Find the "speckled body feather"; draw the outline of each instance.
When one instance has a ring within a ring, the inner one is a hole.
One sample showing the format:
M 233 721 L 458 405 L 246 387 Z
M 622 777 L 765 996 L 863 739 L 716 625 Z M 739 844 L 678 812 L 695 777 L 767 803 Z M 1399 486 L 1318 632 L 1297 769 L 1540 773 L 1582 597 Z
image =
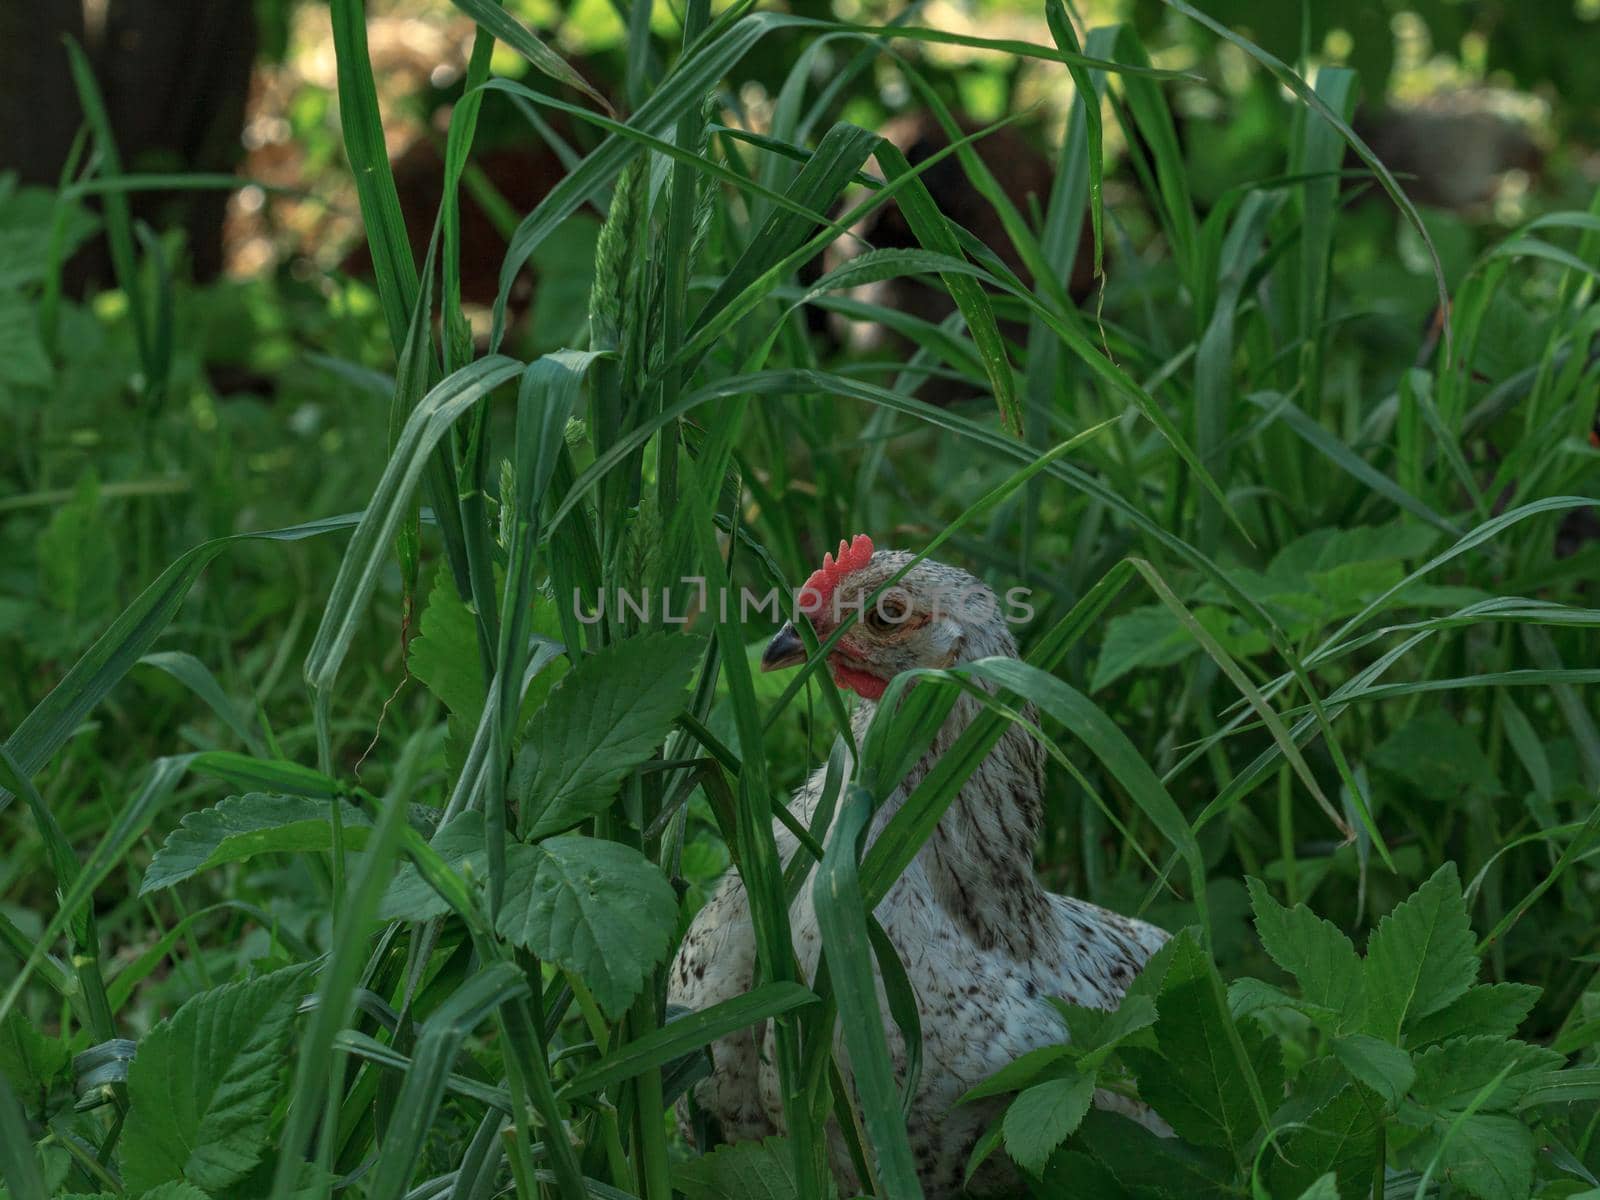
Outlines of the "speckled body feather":
M 921 1014 L 924 1065 L 907 1128 L 928 1200 L 958 1196 L 968 1155 L 1004 1100 L 957 1106 L 958 1097 L 1024 1052 L 1065 1038 L 1064 1025 L 1044 997 L 1057 996 L 1079 1005 L 1113 1009 L 1139 969 L 1167 937 L 1160 929 L 1045 890 L 1033 873 L 1032 853 L 1042 812 L 1043 753 L 1028 734 L 1013 724 L 969 779 L 921 851 L 877 907 L 876 915 L 907 968 Z M 863 635 L 844 650 L 850 669 L 871 668 L 886 679 L 901 670 L 1017 654 L 991 594 L 963 571 L 923 562 L 897 585 L 915 612 L 902 626 L 872 640 Z M 670 974 L 670 1002 L 698 1009 L 750 990 L 757 964 L 746 893 L 732 873 L 691 924 Z M 713 1046 L 715 1070 L 696 1090 L 696 1100 L 719 1120 L 725 1139 L 736 1142 L 783 1132 L 783 1115 L 770 1028 L 760 1027 L 729 1036 Z M 870 833 L 873 838 L 981 708 L 970 696 L 960 698 L 923 758 L 879 810 Z M 802 890 L 790 913 L 796 955 L 809 976 L 818 964 L 820 937 L 808 888 Z M 879 551 L 851 583 L 855 600 L 883 583 L 909 556 Z M 975 595 L 977 589 L 990 601 L 985 619 L 938 614 L 933 595 Z M 977 1195 L 1012 1188 L 1017 1181 L 999 1155 L 972 1182 Z M 794 795 L 789 810 L 808 825 L 824 788 L 821 768 Z M 846 1189 L 859 1185 L 836 1130 L 830 1146 L 834 1171 Z M 852 718 L 857 741 L 863 737 L 877 707 L 868 700 Z M 892 1020 L 885 1027 L 897 1071 L 903 1065 L 903 1044 Z M 775 823 L 779 850 L 786 862 L 797 850 L 792 835 Z M 1116 1096 L 1099 1100 L 1121 1107 Z

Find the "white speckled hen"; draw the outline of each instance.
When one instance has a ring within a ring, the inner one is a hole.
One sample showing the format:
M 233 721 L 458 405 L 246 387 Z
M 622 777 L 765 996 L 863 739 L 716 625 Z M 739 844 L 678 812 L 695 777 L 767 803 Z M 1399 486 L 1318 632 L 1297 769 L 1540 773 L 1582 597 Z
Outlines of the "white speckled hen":
M 958 1196 L 968 1155 L 1003 1101 L 958 1105 L 959 1096 L 1027 1050 L 1063 1040 L 1066 1030 L 1045 996 L 1103 1009 L 1115 1008 L 1131 980 L 1167 937 L 1158 929 L 1076 899 L 1049 893 L 1033 874 L 1032 855 L 1043 804 L 1043 752 L 1024 730 L 1012 724 L 972 775 L 916 858 L 877 907 L 876 914 L 903 961 L 917 994 L 924 1041 L 922 1074 L 907 1125 L 924 1192 L 932 1200 Z M 1017 654 L 994 593 L 965 571 L 926 560 L 911 569 L 837 642 L 828 663 L 836 682 L 863 697 L 852 721 L 858 741 L 864 735 L 889 679 L 901 671 Z M 670 1001 L 700 1009 L 749 990 L 757 963 L 746 892 L 732 872 L 691 924 L 670 974 Z M 713 1046 L 714 1074 L 698 1085 L 695 1099 L 719 1121 L 724 1139 L 738 1141 L 782 1133 L 783 1117 L 770 1026 L 730 1035 Z M 909 561 L 907 552 L 876 551 L 863 535 L 811 577 L 799 602 L 823 637 Z M 981 708 L 971 697 L 960 698 L 925 755 L 878 811 L 869 836 L 874 836 Z M 807 887 L 790 912 L 795 950 L 807 975 L 816 968 L 821 941 Z M 804 662 L 805 650 L 792 625 L 783 627 L 765 651 L 763 669 L 778 669 Z M 1018 1181 L 998 1154 L 972 1180 L 975 1194 L 1012 1189 Z M 824 786 L 821 768 L 794 795 L 789 809 L 808 825 Z M 846 1189 L 859 1186 L 836 1129 L 830 1147 L 833 1169 Z M 903 1062 L 903 1045 L 892 1020 L 885 1027 L 897 1070 Z M 797 850 L 792 835 L 774 826 L 785 861 Z M 1127 1111 L 1128 1101 L 1102 1094 L 1097 1101 Z

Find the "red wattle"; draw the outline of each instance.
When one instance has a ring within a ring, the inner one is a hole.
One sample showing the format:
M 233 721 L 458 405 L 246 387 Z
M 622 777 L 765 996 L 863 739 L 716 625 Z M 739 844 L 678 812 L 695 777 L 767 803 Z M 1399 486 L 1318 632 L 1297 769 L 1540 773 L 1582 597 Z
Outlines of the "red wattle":
M 882 697 L 887 687 L 887 681 L 873 674 L 847 666 L 835 660 L 830 662 L 833 678 L 838 686 L 852 690 L 865 699 L 876 701 Z

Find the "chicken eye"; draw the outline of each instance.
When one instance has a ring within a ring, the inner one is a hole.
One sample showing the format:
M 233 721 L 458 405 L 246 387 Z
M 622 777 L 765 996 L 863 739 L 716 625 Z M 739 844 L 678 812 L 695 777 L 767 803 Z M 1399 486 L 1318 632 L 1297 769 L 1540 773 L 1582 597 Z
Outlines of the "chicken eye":
M 879 631 L 886 631 L 899 625 L 905 620 L 909 607 L 904 597 L 896 593 L 889 593 L 879 598 L 874 605 L 870 606 L 864 618 L 869 627 Z

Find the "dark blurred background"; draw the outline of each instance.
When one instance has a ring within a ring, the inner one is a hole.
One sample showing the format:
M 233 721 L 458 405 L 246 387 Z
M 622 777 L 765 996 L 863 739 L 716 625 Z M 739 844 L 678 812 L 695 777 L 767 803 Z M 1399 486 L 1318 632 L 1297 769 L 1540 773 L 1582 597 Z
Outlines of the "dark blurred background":
M 287 270 L 304 279 L 342 268 L 360 274 L 366 267 L 350 182 L 339 149 L 334 58 L 325 5 L 291 0 L 42 0 L 0 5 L 0 166 L 22 184 L 55 185 L 70 159 L 84 116 L 68 66 L 67 39 L 85 48 L 126 172 L 241 172 L 257 185 L 239 191 L 141 192 L 133 198 L 134 214 L 157 230 L 182 231 L 183 268 L 201 281 Z M 1593 68 L 1600 35 L 1600 0 L 1546 0 L 1516 6 L 1482 0 L 1361 0 L 1357 3 L 1206 0 L 1204 10 L 1286 60 L 1352 65 L 1361 72 L 1364 93 L 1356 126 L 1398 173 L 1417 201 L 1477 225 L 1504 226 L 1526 215 L 1529 192 L 1563 193 L 1579 208 L 1600 171 L 1590 146 L 1600 124 L 1600 72 Z M 1087 0 L 1077 11 L 1085 26 L 1131 20 L 1163 65 L 1194 69 L 1208 83 L 1171 89 L 1198 199 L 1245 175 L 1276 170 L 1286 130 L 1269 81 L 1234 50 L 1156 0 Z M 463 74 L 473 25 L 445 0 L 396 0 L 369 4 L 369 33 L 389 145 L 408 219 L 421 242 L 437 204 L 443 128 Z M 987 150 L 1021 197 L 1048 185 L 1041 145 L 1070 95 L 1049 65 L 958 48 L 900 46 L 901 55 L 925 55 L 945 68 L 929 76 L 956 109 L 977 123 L 1027 108 L 1031 118 Z M 545 193 L 563 170 L 560 154 L 504 101 L 487 104 L 465 214 L 468 301 L 490 298 L 507 227 Z M 611 0 L 509 0 L 508 8 L 549 40 L 625 112 L 625 21 Z M 933 1 L 913 15 L 921 24 L 1049 43 L 1040 4 L 1015 0 Z M 890 130 L 910 150 L 929 137 L 899 76 L 885 69 L 878 86 L 843 97 L 840 117 Z M 753 128 L 802 43 L 779 36 L 762 40 L 740 73 L 747 81 L 724 101 Z M 795 0 L 796 12 L 866 22 L 887 19 L 901 9 L 862 0 Z M 106 250 L 91 238 L 78 252 L 69 279 L 76 291 L 110 280 Z M 589 252 L 581 222 L 561 250 L 546 250 L 533 273 L 554 276 Z M 498 53 L 495 68 L 535 87 L 554 87 L 510 53 Z M 556 121 L 551 131 L 580 154 L 596 133 Z M 945 201 L 959 210 L 964 179 L 951 170 Z M 675 20 L 660 4 L 662 31 Z

